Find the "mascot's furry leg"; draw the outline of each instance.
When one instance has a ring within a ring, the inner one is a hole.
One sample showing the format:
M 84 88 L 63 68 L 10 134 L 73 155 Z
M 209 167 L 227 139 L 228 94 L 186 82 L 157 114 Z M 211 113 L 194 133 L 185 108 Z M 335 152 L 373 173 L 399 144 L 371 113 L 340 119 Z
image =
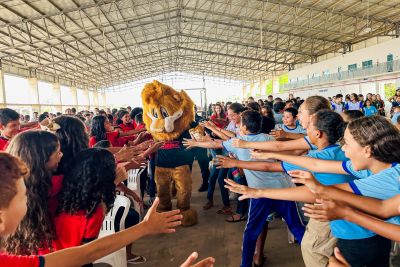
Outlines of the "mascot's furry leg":
M 172 210 L 171 197 L 171 179 L 175 182 L 175 186 L 177 190 L 177 208 L 180 209 L 183 216 L 182 223 L 183 226 L 191 226 L 197 223 L 198 220 L 196 211 L 190 208 L 190 202 L 192 186 L 191 173 L 189 165 L 184 165 L 174 168 L 168 168 L 156 167 L 156 178 L 157 190 L 160 201 L 159 210 L 162 211 Z

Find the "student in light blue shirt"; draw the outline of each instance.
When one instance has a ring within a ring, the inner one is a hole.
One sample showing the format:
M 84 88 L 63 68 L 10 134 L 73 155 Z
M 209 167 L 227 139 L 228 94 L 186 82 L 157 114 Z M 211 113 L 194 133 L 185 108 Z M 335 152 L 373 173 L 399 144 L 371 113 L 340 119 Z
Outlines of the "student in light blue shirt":
M 337 160 L 342 161 L 347 159 L 337 142 L 342 138 L 345 127 L 345 123 L 340 115 L 330 110 L 322 110 L 314 114 L 312 121 L 307 128 L 307 135 L 309 138 L 310 145 L 316 146 L 316 150 L 311 150 L 305 155 L 309 157 L 328 160 Z M 326 266 L 333 251 L 336 240 L 340 228 L 336 227 L 332 228 L 332 233 L 328 223 L 321 223 L 315 220 L 310 220 L 301 245 L 303 257 L 306 266 Z M 272 162 L 252 161 L 248 162 L 231 159 L 224 157 L 219 157 L 217 164 L 224 168 L 231 167 L 235 167 L 253 170 L 260 170 L 270 172 L 276 172 L 281 171 L 288 172 L 294 170 L 306 170 L 306 169 L 284 161 L 280 162 Z M 352 181 L 355 177 L 344 174 L 332 174 L 321 172 L 313 172 L 313 174 L 320 183 L 327 185 L 346 183 Z M 360 228 L 362 229 L 358 231 L 365 231 L 357 225 L 352 225 L 341 232 L 349 235 Z
M 267 199 L 251 199 L 250 204 L 247 222 L 243 237 L 242 267 L 252 267 L 254 254 L 256 246 L 256 242 L 259 236 L 264 229 L 268 216 L 271 212 L 275 212 L 282 216 L 298 242 L 301 242 L 305 230 L 298 215 L 295 202 L 289 201 L 282 201 Z M 240 129 L 241 134 L 239 138 L 245 140 L 255 142 L 272 140 L 273 138 L 265 134 L 259 133 L 261 130 L 261 113 L 249 110 L 242 113 Z M 244 170 L 247 182 L 251 186 L 258 188 L 284 188 L 291 187 L 287 180 L 282 173 L 271 173 L 259 171 L 248 170 Z M 225 151 L 235 154 L 238 159 L 245 161 L 250 160 L 250 150 L 246 149 L 236 148 L 232 146 L 232 140 L 225 141 L 217 143 L 203 142 L 185 139 L 183 145 L 190 148 L 195 146 L 211 148 L 223 147 Z
M 386 118 L 378 116 L 360 118 L 349 123 L 344 136 L 345 144 L 343 148 L 345 155 L 352 161 L 329 161 L 309 158 L 305 157 L 301 158 L 281 154 L 269 153 L 266 157 L 288 161 L 316 172 L 321 171 L 331 173 L 350 174 L 358 178 L 352 182 L 331 186 L 323 186 L 314 179 L 310 173 L 303 171 L 288 172 L 293 177 L 297 177 L 293 181 L 306 184 L 310 191 L 305 187 L 299 187 L 289 192 L 280 190 L 259 190 L 247 189 L 242 186 L 240 192 L 248 197 L 259 196 L 279 199 L 300 200 L 308 202 L 314 202 L 316 197 L 314 193 L 327 198 L 352 204 L 348 200 L 349 192 L 356 194 L 384 200 L 400 194 L 400 165 L 396 163 L 400 161 L 400 137 L 399 130 L 390 123 Z M 349 239 L 339 238 L 337 245 L 344 256 L 351 266 L 389 266 L 389 257 L 391 246 L 391 241 L 371 232 L 370 236 L 356 231 Z M 399 225 L 399 215 L 388 220 Z M 372 214 L 380 214 L 380 210 L 375 210 Z M 234 188 L 234 192 L 239 191 Z
M 368 98 L 364 103 L 365 105 L 363 109 L 363 111 L 366 117 L 367 116 L 372 116 L 378 114 L 378 111 L 375 106 L 372 105 L 370 100 Z
M 353 93 L 350 96 L 350 101 L 345 103 L 345 110 L 362 110 L 363 106 L 362 101 L 358 101 L 358 97 L 357 94 Z
M 302 127 L 297 119 L 298 112 L 297 109 L 293 108 L 288 108 L 284 110 L 282 119 L 283 123 L 276 126 L 284 131 L 289 133 L 306 134 L 306 130 Z
M 400 107 L 395 107 L 394 110 L 394 112 L 391 120 L 394 125 L 397 125 L 398 121 L 398 119 L 400 116 Z

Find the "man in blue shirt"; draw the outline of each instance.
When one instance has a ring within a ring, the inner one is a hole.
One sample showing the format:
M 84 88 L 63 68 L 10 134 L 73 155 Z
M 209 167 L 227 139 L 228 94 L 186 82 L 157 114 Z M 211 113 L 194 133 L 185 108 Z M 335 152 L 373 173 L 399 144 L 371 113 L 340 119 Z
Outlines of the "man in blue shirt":
M 243 247 L 241 267 L 251 267 L 253 262 L 254 253 L 257 239 L 264 229 L 269 214 L 274 211 L 282 216 L 298 242 L 300 243 L 304 234 L 305 228 L 298 215 L 295 202 L 289 201 L 275 200 L 264 198 L 259 199 L 251 199 L 250 204 L 247 222 L 243 237 Z M 267 135 L 259 133 L 261 129 L 261 113 L 254 111 L 246 111 L 241 114 L 241 121 L 240 130 L 241 134 L 238 138 L 248 141 L 257 142 L 273 140 L 273 138 Z M 283 188 L 290 187 L 289 183 L 282 173 L 256 171 L 244 169 L 248 185 L 255 188 Z M 212 142 L 200 142 L 186 139 L 183 143 L 187 148 L 194 147 L 223 148 L 227 152 L 234 153 L 239 160 L 247 161 L 251 161 L 250 149 L 236 148 L 232 146 L 232 140 L 224 141 L 216 140 Z

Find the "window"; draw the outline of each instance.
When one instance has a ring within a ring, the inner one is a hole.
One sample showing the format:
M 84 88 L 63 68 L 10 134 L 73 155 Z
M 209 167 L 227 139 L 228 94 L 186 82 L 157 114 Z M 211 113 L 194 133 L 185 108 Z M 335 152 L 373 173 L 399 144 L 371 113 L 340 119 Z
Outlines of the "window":
M 367 60 L 369 61 L 363 61 L 362 63 L 362 67 L 363 69 L 372 68 L 372 60 Z
M 348 65 L 348 70 L 351 71 L 357 70 L 357 64 L 350 64 L 352 65 Z
M 33 97 L 31 94 L 30 86 L 27 78 L 18 76 L 4 74 L 4 82 L 6 98 L 6 102 L 12 104 L 34 104 Z
M 322 75 L 325 76 L 329 75 L 330 73 L 330 71 L 328 70 L 324 70 L 323 72 L 322 70 Z
M 83 106 L 89 105 L 88 100 L 83 89 L 79 89 L 78 87 L 77 91 L 78 105 Z
M 95 103 L 94 102 L 94 92 L 93 91 L 89 91 L 89 98 L 90 106 L 93 107 L 94 107 Z
M 60 86 L 61 93 L 62 105 L 74 105 L 77 103 L 74 103 L 75 96 L 72 93 L 70 87 L 64 86 Z

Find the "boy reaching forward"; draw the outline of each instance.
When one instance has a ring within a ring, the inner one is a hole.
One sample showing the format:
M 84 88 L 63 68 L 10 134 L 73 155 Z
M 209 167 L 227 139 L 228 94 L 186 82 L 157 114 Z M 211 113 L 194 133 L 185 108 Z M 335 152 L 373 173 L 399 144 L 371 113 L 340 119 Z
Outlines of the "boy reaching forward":
M 270 213 L 274 211 L 281 215 L 285 220 L 290 229 L 299 243 L 301 242 L 304 232 L 304 228 L 298 216 L 295 202 L 289 201 L 283 201 L 268 199 L 250 199 L 250 205 L 248 219 L 243 237 L 242 267 L 252 267 L 253 259 L 257 239 L 264 229 L 267 222 L 267 218 Z M 260 133 L 261 129 L 261 123 L 262 119 L 260 113 L 255 111 L 246 111 L 241 114 L 240 136 L 238 138 L 246 141 L 257 142 L 273 140 L 270 136 Z M 258 171 L 254 171 L 245 169 L 244 172 L 249 186 L 257 188 L 284 188 L 290 186 L 282 173 L 273 173 Z M 212 148 L 224 148 L 225 152 L 230 152 L 236 155 L 239 160 L 250 161 L 250 149 L 236 148 L 232 146 L 232 141 L 213 140 L 209 142 L 201 142 L 190 139 L 184 139 L 183 145 L 189 148 L 195 147 Z

